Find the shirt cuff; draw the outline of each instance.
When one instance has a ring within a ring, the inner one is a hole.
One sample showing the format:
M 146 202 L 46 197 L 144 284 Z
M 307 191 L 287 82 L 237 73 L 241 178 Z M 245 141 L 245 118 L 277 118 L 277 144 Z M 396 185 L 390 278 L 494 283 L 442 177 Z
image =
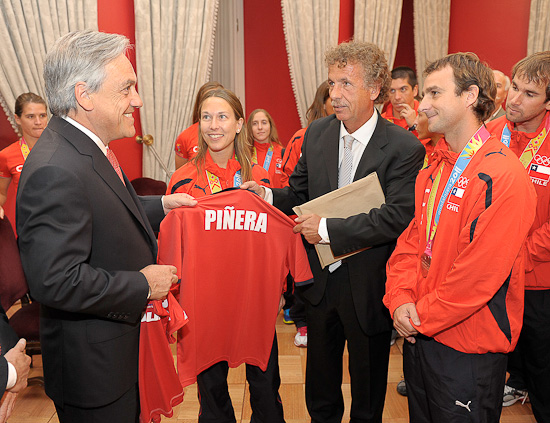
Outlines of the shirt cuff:
M 270 204 L 271 205 L 273 205 L 273 193 L 271 189 L 267 187 L 263 186 L 261 187 L 263 187 L 265 191 L 264 200 Z
M 318 243 L 323 244 L 330 244 L 330 240 L 327 227 L 327 219 L 325 218 L 321 218 L 320 221 L 318 231 L 319 236 L 323 239 Z
M 8 378 L 6 388 L 6 390 L 10 389 L 14 387 L 17 381 L 17 372 L 13 364 L 9 362 L 7 362 L 8 366 Z

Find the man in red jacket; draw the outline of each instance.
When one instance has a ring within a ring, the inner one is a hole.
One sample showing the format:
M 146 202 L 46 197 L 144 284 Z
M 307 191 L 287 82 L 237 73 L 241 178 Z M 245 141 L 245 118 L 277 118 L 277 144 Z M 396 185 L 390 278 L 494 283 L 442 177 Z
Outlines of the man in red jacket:
M 550 126 L 550 50 L 533 54 L 517 63 L 512 70 L 512 84 L 508 94 L 506 116 L 489 123 L 487 127 L 490 132 L 508 146 L 519 158 L 531 179 L 537 194 L 536 216 L 527 238 L 525 253 L 525 307 L 523 327 L 518 345 L 518 349 L 530 399 L 535 417 L 540 422 L 550 421 L 550 308 L 548 304 L 550 297 L 550 143 L 547 136 Z
M 415 98 L 418 94 L 418 86 L 416 74 L 411 68 L 404 66 L 400 66 L 393 69 L 391 73 L 392 80 L 389 95 L 389 103 L 382 117 L 397 125 L 409 130 L 417 136 L 415 121 L 417 116 L 419 103 Z
M 415 187 L 415 218 L 398 240 L 396 248 L 388 262 L 385 304 L 389 309 L 398 333 L 405 337 L 403 365 L 406 381 L 411 421 L 451 422 L 458 421 L 483 422 L 498 421 L 500 417 L 508 351 L 512 351 L 520 334 L 523 310 L 524 260 L 522 249 L 533 218 L 536 199 L 533 187 L 514 154 L 486 130 L 483 122 L 493 111 L 496 88 L 491 70 L 472 53 L 456 53 L 431 63 L 426 70 L 424 97 L 418 109 L 428 117 L 430 131 L 444 134 L 449 150 L 436 149 L 433 161 L 418 174 Z

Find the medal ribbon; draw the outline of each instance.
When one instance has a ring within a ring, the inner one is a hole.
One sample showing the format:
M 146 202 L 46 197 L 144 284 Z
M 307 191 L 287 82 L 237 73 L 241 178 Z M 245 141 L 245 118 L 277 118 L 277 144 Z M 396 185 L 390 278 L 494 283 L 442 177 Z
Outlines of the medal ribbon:
M 30 152 L 30 147 L 29 149 L 28 145 L 24 139 L 25 138 L 21 138 L 19 142 L 22 155 L 24 155 L 23 156 L 25 162 Z
M 223 190 L 219 177 L 210 172 L 206 170 L 207 178 L 212 195 Z M 234 174 L 234 182 L 233 186 L 236 187 L 240 186 L 242 183 L 242 179 L 240 169 Z
M 273 154 L 273 148 L 274 147 L 270 146 L 266 154 L 262 168 L 263 167 L 267 172 L 269 169 Z M 257 153 L 256 147 L 254 147 L 253 152 L 253 157 L 252 159 L 253 163 L 258 164 Z
M 550 130 L 550 114 L 548 114 L 545 123 L 545 125 L 540 133 L 530 141 L 524 150 L 519 158 L 520 161 L 527 170 L 530 164 L 538 151 L 543 144 Z M 510 146 L 511 136 L 511 132 L 507 124 L 506 124 L 503 129 L 501 137 L 501 142 L 505 144 L 508 148 Z
M 427 217 L 426 234 L 426 239 L 429 240 L 430 238 L 430 229 L 432 224 L 433 214 L 435 199 L 444 166 L 443 162 L 440 167 L 436 177 L 432 185 L 427 203 L 427 208 L 426 213 Z
M 466 145 L 460 154 L 451 172 L 442 194 L 434 217 L 432 226 L 427 243 L 426 249 L 431 253 L 432 246 L 442 209 L 447 201 L 452 188 L 464 171 L 477 151 L 480 149 L 490 136 L 490 134 L 484 125 L 482 125 Z M 430 206 L 430 201 L 428 201 L 428 215 L 433 214 L 433 204 L 431 205 L 432 211 L 429 210 Z M 436 178 L 434 185 L 439 183 Z M 431 223 L 431 219 L 428 220 L 428 225 Z M 431 191 L 436 191 L 433 186 Z M 443 164 L 440 170 L 442 173 Z M 433 195 L 430 192 L 430 197 Z

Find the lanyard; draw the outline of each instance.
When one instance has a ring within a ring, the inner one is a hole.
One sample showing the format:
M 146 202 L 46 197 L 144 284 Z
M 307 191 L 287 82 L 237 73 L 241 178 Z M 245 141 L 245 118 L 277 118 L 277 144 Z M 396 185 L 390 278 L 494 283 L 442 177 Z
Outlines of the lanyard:
M 19 142 L 22 155 L 23 155 L 24 160 L 25 162 L 30 152 L 30 149 L 27 144 L 23 137 L 22 137 Z
M 220 181 L 219 177 L 210 172 L 206 170 L 207 177 L 210 188 L 212 194 L 222 191 L 223 188 Z M 239 187 L 242 183 L 242 179 L 240 169 L 234 174 L 234 180 L 233 187 Z
M 263 167 L 267 172 L 269 169 L 273 154 L 273 146 L 270 146 L 267 152 L 266 151 L 266 156 L 264 160 Z M 253 152 L 253 157 L 252 159 L 253 163 L 258 164 L 257 154 L 257 150 L 255 146 Z
M 427 235 L 429 232 L 429 237 L 427 237 L 427 244 L 426 248 L 428 255 L 431 255 L 431 251 L 442 209 L 447 201 L 452 188 L 464 171 L 477 151 L 480 149 L 490 136 L 490 134 L 483 124 L 472 137 L 461 152 L 451 172 L 439 201 L 439 203 L 432 222 L 433 209 L 435 196 L 443 168 L 444 164 L 442 164 L 430 193 L 431 204 L 428 200 L 427 211 L 428 220 L 427 222 L 428 228 L 431 223 L 431 232 L 427 227 Z
M 530 164 L 540 148 L 544 142 L 547 136 L 550 129 L 550 114 L 548 114 L 546 118 L 545 124 L 542 130 L 536 137 L 532 138 L 524 150 L 519 158 L 520 161 L 527 170 Z M 501 142 L 505 144 L 508 148 L 510 146 L 511 136 L 511 132 L 507 124 L 505 124 L 501 137 Z

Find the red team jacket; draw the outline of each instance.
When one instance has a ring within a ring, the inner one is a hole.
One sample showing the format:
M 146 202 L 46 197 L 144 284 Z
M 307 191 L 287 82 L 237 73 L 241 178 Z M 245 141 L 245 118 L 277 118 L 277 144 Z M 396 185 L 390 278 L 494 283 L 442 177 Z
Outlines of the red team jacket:
M 380 115 L 385 119 L 405 129 L 410 128 L 405 119 L 400 119 L 393 116 L 393 106 L 390 101 L 386 107 L 385 111 Z M 416 100 L 414 100 L 414 109 L 417 114 L 418 112 L 418 108 L 420 103 Z M 412 131 L 413 134 L 418 137 L 417 131 Z
M 409 226 L 399 238 L 395 251 L 388 262 L 386 292 L 384 303 L 393 315 L 396 308 L 406 303 L 415 303 L 421 324 L 415 328 L 420 332 L 451 348 L 466 353 L 509 352 L 515 347 L 522 327 L 524 282 L 524 259 L 522 249 L 528 229 L 533 222 L 536 198 L 532 185 L 515 155 L 494 137 L 490 137 L 474 156 L 462 175 L 456 182 L 442 211 L 434 242 L 431 266 L 426 278 L 422 277 L 420 259 L 426 247 L 426 205 L 432 183 L 443 162 L 444 168 L 435 203 L 436 208 L 458 154 L 436 148 L 434 161 L 419 173 L 415 187 L 415 216 Z
M 301 156 L 301 151 L 304 137 L 307 127 L 299 130 L 291 137 L 291 139 L 287 145 L 283 157 L 283 164 L 282 162 L 284 176 L 283 176 L 281 181 L 284 186 L 288 186 L 288 180 L 298 162 L 298 161 Z
M 3 207 L 9 219 L 15 233 L 16 233 L 15 222 L 15 196 L 22 170 L 25 160 L 21 151 L 21 140 L 20 140 L 11 144 L 0 151 L 0 177 L 8 178 L 12 178 L 8 191 L 8 197 L 6 202 Z
M 530 166 L 526 170 L 532 181 L 537 195 L 536 217 L 528 236 L 526 243 L 525 268 L 526 273 L 525 285 L 526 289 L 535 290 L 550 289 L 550 188 L 549 184 L 550 176 L 550 135 L 534 156 Z M 550 112 L 548 112 L 537 130 L 532 133 L 521 132 L 514 129 L 514 124 L 508 121 L 504 116 L 488 123 L 487 128 L 497 139 L 501 138 L 504 126 L 507 125 L 511 131 L 510 149 L 519 157 L 531 139 L 537 136 L 542 130 Z
M 175 171 L 171 178 L 167 188 L 167 194 L 176 193 L 187 193 L 196 198 L 212 194 L 206 174 L 207 170 L 218 177 L 220 181 L 222 189 L 233 188 L 235 174 L 241 167 L 239 162 L 233 158 L 229 160 L 226 168 L 220 168 L 212 159 L 208 151 L 206 154 L 204 166 L 199 169 L 194 162 L 189 162 L 184 165 Z M 262 185 L 271 187 L 268 173 L 259 165 L 253 165 L 252 170 L 253 180 Z
M 273 152 L 271 161 L 268 169 L 266 169 L 269 175 L 269 178 L 271 183 L 271 187 L 276 188 L 283 188 L 282 180 L 284 176 L 282 168 L 282 151 L 283 147 L 279 144 L 273 143 Z M 269 143 L 259 143 L 255 141 L 254 144 L 257 154 L 258 165 L 262 168 L 270 145 Z
M 177 341 L 172 334 L 187 323 L 187 315 L 170 292 L 164 301 L 157 300 L 149 302 L 141 322 L 140 331 L 139 360 L 139 390 L 141 411 L 140 416 L 140 423 L 161 422 L 161 414 L 172 418 L 174 407 L 183 401 L 183 389 L 176 373 L 172 354 L 168 344 Z
M 198 151 L 199 126 L 199 122 L 194 123 L 194 124 L 187 128 L 179 134 L 176 140 L 175 147 L 175 153 L 179 156 L 188 160 L 190 160 L 195 157 Z
M 181 280 L 179 300 L 189 317 L 189 323 L 178 332 L 178 371 L 183 387 L 194 383 L 198 374 L 218 362 L 226 360 L 231 368 L 246 363 L 266 369 L 274 337 L 277 312 L 287 274 L 291 271 L 296 284 L 312 283 L 312 276 L 301 236 L 293 233 L 294 223 L 285 215 L 252 192 L 237 189 L 199 198 L 197 206 L 176 209 L 170 212 L 160 226 L 158 263 L 176 265 Z

